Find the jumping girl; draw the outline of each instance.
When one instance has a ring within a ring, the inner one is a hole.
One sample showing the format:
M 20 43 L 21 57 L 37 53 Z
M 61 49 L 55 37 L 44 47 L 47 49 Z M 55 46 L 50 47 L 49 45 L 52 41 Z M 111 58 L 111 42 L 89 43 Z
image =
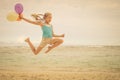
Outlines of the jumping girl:
M 23 17 L 23 15 L 20 15 L 20 18 L 29 23 L 37 25 L 40 27 L 41 27 L 43 33 L 42 38 L 42 40 L 40 44 L 37 48 L 36 50 L 29 38 L 26 38 L 25 41 L 25 43 L 26 41 L 35 55 L 37 55 L 48 43 L 49 45 L 47 51 L 44 53 L 48 53 L 49 51 L 63 43 L 63 40 L 58 38 L 52 38 L 55 37 L 64 37 L 64 34 L 60 35 L 58 35 L 54 34 L 53 28 L 51 24 L 50 23 L 52 19 L 52 14 L 47 12 L 48 13 L 43 14 L 45 15 L 39 14 L 33 14 L 32 16 L 34 17 L 36 21 L 32 21 Z M 44 17 L 42 19 L 40 16 L 40 15 Z

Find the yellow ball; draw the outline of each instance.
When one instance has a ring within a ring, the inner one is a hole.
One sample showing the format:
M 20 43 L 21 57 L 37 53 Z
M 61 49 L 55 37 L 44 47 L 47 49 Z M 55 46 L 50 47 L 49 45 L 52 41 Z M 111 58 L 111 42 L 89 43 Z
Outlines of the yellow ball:
M 7 19 L 9 21 L 16 21 L 18 18 L 18 14 L 14 12 L 10 12 L 9 14 L 8 12 Z

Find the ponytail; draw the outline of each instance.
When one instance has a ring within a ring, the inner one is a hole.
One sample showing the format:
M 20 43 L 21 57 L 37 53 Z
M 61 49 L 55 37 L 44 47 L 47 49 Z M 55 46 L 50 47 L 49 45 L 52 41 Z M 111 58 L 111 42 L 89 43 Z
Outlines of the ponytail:
M 36 20 L 42 20 L 44 19 L 40 17 L 45 15 L 41 14 L 32 14 L 31 16 Z
M 48 15 L 52 15 L 52 14 L 48 12 L 44 14 L 32 14 L 31 16 L 36 20 L 38 20 L 43 21 Z M 42 15 L 42 19 L 41 17 Z

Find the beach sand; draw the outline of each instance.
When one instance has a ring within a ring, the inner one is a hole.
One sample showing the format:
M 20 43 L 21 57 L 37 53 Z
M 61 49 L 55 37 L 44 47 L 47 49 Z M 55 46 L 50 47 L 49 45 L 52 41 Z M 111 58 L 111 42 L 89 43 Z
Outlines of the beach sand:
M 49 53 L 47 54 L 44 53 L 46 49 L 46 48 L 41 52 L 37 55 L 34 55 L 30 49 L 29 47 L 23 46 L 9 46 L 3 47 L 4 46 L 0 47 L 0 80 L 120 80 L 120 47 L 118 46 L 61 46 L 54 49 Z
M 0 72 L 0 80 L 120 80 L 120 73 L 116 73 L 104 72 L 89 72 L 91 71 L 87 72 L 69 72 L 61 71 L 63 72 L 59 71 L 61 72 L 57 71 L 47 72 L 42 71 L 38 72 L 18 72 L 14 71 L 16 72 L 6 71 L 8 72 Z

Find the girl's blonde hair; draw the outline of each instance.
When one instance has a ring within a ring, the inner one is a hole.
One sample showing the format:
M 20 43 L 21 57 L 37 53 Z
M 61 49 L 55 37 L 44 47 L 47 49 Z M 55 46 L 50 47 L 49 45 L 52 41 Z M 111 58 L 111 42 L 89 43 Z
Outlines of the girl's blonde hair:
M 43 15 L 44 14 L 32 14 L 31 16 L 36 20 L 44 20 L 47 16 L 52 15 L 52 14 L 48 12 Z M 42 15 L 42 19 L 41 17 Z
M 43 18 L 44 20 L 47 16 L 52 15 L 51 13 L 47 12 L 48 13 L 45 13 Z

